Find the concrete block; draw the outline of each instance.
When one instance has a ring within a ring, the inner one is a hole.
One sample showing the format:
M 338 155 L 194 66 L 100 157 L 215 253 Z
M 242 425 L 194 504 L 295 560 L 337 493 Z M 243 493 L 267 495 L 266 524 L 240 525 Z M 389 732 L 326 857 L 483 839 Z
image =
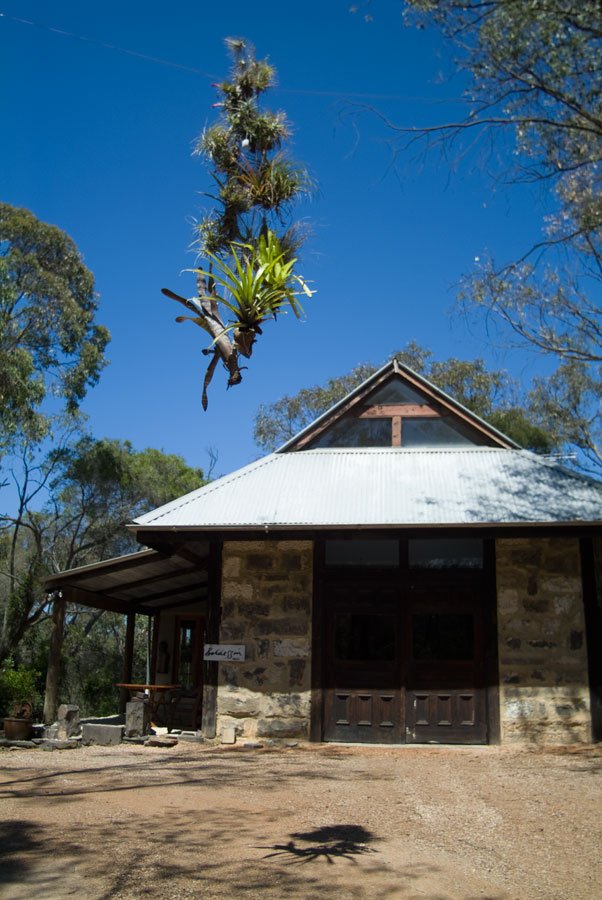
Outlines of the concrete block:
M 116 745 L 120 743 L 123 735 L 124 728 L 120 725 L 112 725 L 84 723 L 83 728 L 83 742 L 86 744 L 96 744 L 106 746 Z

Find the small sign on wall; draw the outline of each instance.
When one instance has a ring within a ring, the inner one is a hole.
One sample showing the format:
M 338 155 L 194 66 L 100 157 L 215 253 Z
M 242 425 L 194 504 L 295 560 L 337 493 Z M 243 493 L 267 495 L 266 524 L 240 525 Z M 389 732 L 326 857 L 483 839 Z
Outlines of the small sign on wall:
M 203 660 L 210 661 L 240 662 L 245 661 L 245 645 L 208 644 L 204 644 L 204 653 Z

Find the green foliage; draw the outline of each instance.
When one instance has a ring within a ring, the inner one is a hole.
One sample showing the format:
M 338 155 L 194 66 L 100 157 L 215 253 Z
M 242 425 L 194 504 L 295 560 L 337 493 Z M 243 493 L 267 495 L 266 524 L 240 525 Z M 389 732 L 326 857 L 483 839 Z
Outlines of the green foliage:
M 483 360 L 464 361 L 453 358 L 443 361 L 435 361 L 431 351 L 411 341 L 404 349 L 390 355 L 395 358 L 423 376 L 522 446 L 537 452 L 550 453 L 559 445 L 561 437 L 551 421 L 546 420 L 547 430 L 534 423 L 535 414 L 533 409 L 525 409 L 518 403 L 518 387 L 503 369 L 488 371 Z M 380 367 L 369 362 L 357 366 L 344 376 L 329 379 L 325 387 L 317 386 L 302 390 L 292 397 L 287 395 L 272 404 L 261 404 L 256 415 L 254 436 L 258 445 L 267 451 L 272 451 L 291 438 L 369 377 Z
M 0 514 L 0 661 L 12 652 L 30 629 L 48 617 L 48 602 L 39 582 L 41 576 L 136 550 L 136 544 L 125 525 L 139 514 L 195 489 L 204 483 L 202 470 L 188 467 L 182 458 L 153 449 L 136 451 L 129 442 L 84 438 L 74 443 L 54 448 L 36 466 L 28 458 L 19 487 L 19 509 L 14 516 Z M 34 508 L 39 486 L 47 491 L 48 499 L 41 509 Z
M 195 152 L 206 160 L 216 187 L 216 194 L 207 194 L 217 205 L 195 228 L 195 245 L 208 264 L 193 270 L 197 276 L 197 297 L 185 298 L 167 289 L 163 293 L 186 307 L 193 316 L 179 316 L 176 321 L 192 321 L 213 339 L 204 353 L 212 356 L 205 377 L 202 399 L 203 409 L 207 408 L 207 389 L 220 358 L 228 372 L 228 387 L 239 384 L 242 379 L 239 354 L 249 359 L 264 321 L 289 307 L 298 317 L 300 309 L 296 296 L 298 288 L 312 296 L 303 279 L 292 270 L 297 260 L 292 256 L 302 240 L 298 226 L 284 223 L 295 201 L 313 190 L 313 182 L 305 167 L 287 156 L 281 147 L 291 133 L 284 113 L 261 109 L 260 96 L 275 83 L 275 72 L 267 59 L 256 60 L 253 46 L 241 39 L 228 39 L 226 43 L 233 60 L 230 77 L 216 86 L 221 100 L 213 105 L 221 109 L 219 120 L 206 128 L 198 140 Z
M 602 69 L 602 6 L 595 0 L 493 0 L 485 5 L 477 0 L 411 0 L 405 5 L 417 11 L 413 17 L 407 8 L 405 15 L 423 25 L 435 24 L 452 43 L 458 54 L 458 62 L 469 75 L 469 86 L 465 95 L 470 110 L 463 122 L 440 126 L 438 135 L 457 138 L 463 131 L 482 134 L 502 129 L 513 134 L 515 143 L 514 162 L 503 152 L 502 159 L 508 168 L 514 166 L 517 180 L 546 179 L 554 188 L 560 211 L 546 226 L 554 240 L 563 239 L 589 254 L 594 244 L 599 254 L 602 217 L 600 174 L 602 131 L 602 93 L 599 88 Z
M 8 448 L 25 433 L 30 440 L 39 440 L 47 432 L 48 420 L 41 409 L 44 398 L 51 393 L 62 398 L 66 412 L 74 413 L 90 385 L 95 384 L 105 363 L 103 355 L 109 336 L 107 329 L 94 323 L 97 305 L 92 274 L 85 266 L 73 241 L 57 227 L 39 221 L 31 212 L 0 202 L 0 453 Z
M 455 65 L 468 77 L 463 99 L 467 112 L 460 120 L 419 127 L 390 125 L 398 152 L 419 147 L 426 151 L 440 148 L 446 160 L 450 154 L 459 159 L 482 150 L 481 169 L 492 173 L 498 191 L 500 184 L 539 182 L 539 195 L 545 199 L 540 230 L 516 260 L 491 260 L 464 279 L 460 299 L 467 314 L 487 326 L 487 333 L 504 347 L 513 346 L 550 357 L 558 367 L 549 384 L 540 379 L 532 402 L 545 414 L 545 428 L 559 429 L 563 441 L 577 451 L 578 460 L 599 472 L 602 465 L 602 435 L 599 423 L 599 397 L 602 390 L 602 327 L 600 293 L 602 286 L 602 4 L 594 0 L 421 0 L 407 0 L 403 3 L 406 22 L 439 29 L 455 54 Z
M 287 157 L 280 147 L 291 136 L 285 113 L 261 109 L 259 105 L 260 97 L 276 82 L 276 72 L 267 59 L 256 60 L 253 46 L 241 39 L 227 39 L 226 44 L 233 60 L 229 78 L 216 86 L 221 99 L 214 105 L 222 110 L 218 122 L 205 129 L 198 140 L 195 152 L 204 158 L 212 168 L 211 174 L 218 188 L 218 210 L 207 217 L 198 226 L 197 235 L 201 252 L 230 255 L 232 243 L 256 244 L 261 233 L 265 237 L 269 228 L 275 232 L 280 229 L 278 236 L 286 253 L 291 249 L 285 232 L 281 230 L 283 215 L 296 197 L 313 191 L 313 182 L 305 168 Z
M 292 271 L 296 258 L 286 260 L 277 237 L 269 230 L 266 238 L 261 235 L 257 246 L 235 244 L 231 246 L 234 269 L 230 267 L 214 254 L 207 251 L 207 255 L 219 273 L 198 269 L 193 270 L 199 275 L 212 280 L 224 288 L 225 294 L 221 301 L 230 314 L 230 319 L 214 342 L 227 332 L 233 331 L 238 352 L 249 358 L 256 335 L 262 334 L 262 324 L 269 318 L 276 319 L 278 313 L 286 312 L 288 306 L 299 319 L 303 311 L 296 297 L 302 292 L 311 298 L 312 292 L 301 277 Z M 198 306 L 199 315 L 194 317 L 178 316 L 175 321 L 191 321 L 211 334 L 201 306 L 203 300 L 212 301 L 210 296 L 201 296 L 198 301 L 188 301 Z M 236 248 L 241 250 L 240 256 Z
M 33 703 L 35 713 L 41 710 L 42 700 L 39 687 L 40 672 L 34 669 L 27 668 L 23 665 L 15 665 L 14 660 L 10 656 L 0 664 L 0 717 L 13 715 L 13 708 L 24 700 Z

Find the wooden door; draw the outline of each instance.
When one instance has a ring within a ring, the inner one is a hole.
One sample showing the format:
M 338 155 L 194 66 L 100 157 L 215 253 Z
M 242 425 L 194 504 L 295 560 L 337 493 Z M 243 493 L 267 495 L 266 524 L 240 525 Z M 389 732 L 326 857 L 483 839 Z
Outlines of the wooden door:
M 178 684 L 188 691 L 195 691 L 202 686 L 204 630 L 205 625 L 204 618 L 198 617 L 177 616 L 175 622 L 174 654 L 172 680 L 174 684 Z
M 398 591 L 375 579 L 371 585 L 349 583 L 326 588 L 326 684 L 324 694 L 324 740 L 369 743 L 399 743 L 403 734 L 403 705 L 401 701 L 401 689 L 399 659 L 401 644 Z
M 487 737 L 486 701 L 484 679 L 484 624 L 481 592 L 474 586 L 447 586 L 434 583 L 430 585 L 413 586 L 408 597 L 405 653 L 406 665 L 406 741 L 421 743 L 486 743 Z

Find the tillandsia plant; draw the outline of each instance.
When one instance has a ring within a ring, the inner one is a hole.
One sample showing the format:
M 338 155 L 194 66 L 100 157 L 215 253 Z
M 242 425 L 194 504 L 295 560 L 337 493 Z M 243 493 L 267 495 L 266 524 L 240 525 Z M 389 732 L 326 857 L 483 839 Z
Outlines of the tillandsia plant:
M 312 293 L 304 279 L 294 272 L 295 252 L 302 241 L 300 227 L 287 225 L 287 216 L 295 200 L 313 190 L 313 182 L 304 167 L 290 159 L 280 148 L 291 133 L 283 112 L 275 113 L 259 108 L 259 96 L 275 83 L 275 71 L 266 59 L 256 60 L 253 48 L 242 39 L 228 39 L 226 43 L 234 61 L 229 79 L 217 85 L 221 98 L 214 106 L 221 108 L 220 119 L 201 134 L 195 152 L 204 157 L 212 167 L 211 175 L 217 187 L 217 194 L 206 194 L 219 205 L 196 226 L 194 245 L 205 264 L 191 270 L 196 274 L 197 297 L 185 298 L 167 289 L 162 289 L 165 295 L 183 304 L 194 315 L 176 317 L 178 322 L 190 320 L 209 334 L 213 341 L 202 353 L 212 356 L 204 380 L 202 406 L 207 409 L 207 389 L 220 359 L 228 372 L 228 388 L 242 380 L 239 356 L 250 358 L 255 340 L 262 332 L 263 323 L 290 309 L 298 319 L 304 313 L 297 298 L 301 292 L 310 297 Z

